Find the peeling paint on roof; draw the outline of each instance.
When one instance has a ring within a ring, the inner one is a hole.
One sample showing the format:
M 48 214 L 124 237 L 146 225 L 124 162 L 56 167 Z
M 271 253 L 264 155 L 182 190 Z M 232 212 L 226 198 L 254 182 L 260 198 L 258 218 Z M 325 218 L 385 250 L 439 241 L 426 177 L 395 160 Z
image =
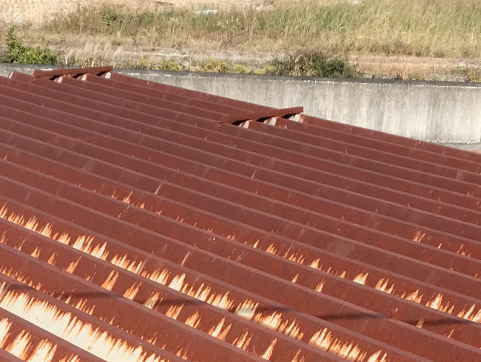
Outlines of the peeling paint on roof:
M 481 155 L 310 117 L 299 107 L 279 110 L 133 78 L 112 72 L 110 67 L 38 71 L 32 76 L 16 73 L 0 82 L 0 358 L 10 361 L 61 361 L 210 362 L 214 361 L 331 362 L 444 362 L 481 360 Z

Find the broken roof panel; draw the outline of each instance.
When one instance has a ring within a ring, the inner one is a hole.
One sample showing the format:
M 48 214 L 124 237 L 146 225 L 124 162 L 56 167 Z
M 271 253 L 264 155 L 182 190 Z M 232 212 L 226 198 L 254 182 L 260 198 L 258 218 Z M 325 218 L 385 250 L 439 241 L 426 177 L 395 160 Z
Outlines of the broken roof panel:
M 278 362 L 358 361 L 367 362 L 429 361 L 444 362 L 481 360 L 481 250 L 480 215 L 481 155 L 349 126 L 303 115 L 302 108 L 274 109 L 128 77 L 104 67 L 20 74 L 0 79 L 0 222 L 3 232 L 0 247 L 0 350 L 7 360 L 41 361 L 269 361 Z

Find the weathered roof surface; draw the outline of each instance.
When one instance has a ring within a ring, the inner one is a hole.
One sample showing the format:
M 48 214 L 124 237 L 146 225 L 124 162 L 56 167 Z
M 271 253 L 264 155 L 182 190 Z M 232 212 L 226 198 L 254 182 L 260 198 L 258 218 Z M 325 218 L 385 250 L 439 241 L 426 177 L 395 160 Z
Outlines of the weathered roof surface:
M 38 72 L 31 76 L 15 72 L 10 79 L 0 78 L 0 254 L 0 359 L 7 361 L 212 361 L 330 362 L 347 360 L 369 362 L 481 361 L 481 155 L 340 124 L 299 114 L 303 109 L 278 110 L 132 78 L 111 72 L 109 67 L 72 71 Z

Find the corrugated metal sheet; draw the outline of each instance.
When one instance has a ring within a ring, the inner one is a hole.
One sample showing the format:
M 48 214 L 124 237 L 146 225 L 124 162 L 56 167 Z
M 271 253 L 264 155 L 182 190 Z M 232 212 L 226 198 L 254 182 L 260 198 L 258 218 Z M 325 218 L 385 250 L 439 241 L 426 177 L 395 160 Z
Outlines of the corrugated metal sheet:
M 309 362 L 328 361 L 398 362 L 403 361 L 481 361 L 481 155 L 304 116 L 301 108 L 278 110 L 136 79 L 111 72 L 111 67 L 11 75 L 11 79 L 0 78 L 0 242 L 0 359 L 7 361 L 194 361 L 198 362 L 237 361 Z

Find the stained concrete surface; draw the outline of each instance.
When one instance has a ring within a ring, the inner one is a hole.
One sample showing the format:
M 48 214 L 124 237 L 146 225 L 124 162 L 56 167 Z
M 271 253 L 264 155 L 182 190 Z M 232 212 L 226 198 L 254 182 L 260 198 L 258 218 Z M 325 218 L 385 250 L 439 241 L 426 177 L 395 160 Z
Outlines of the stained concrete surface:
M 284 77 L 176 72 L 117 69 L 119 73 L 158 82 L 274 107 L 283 108 L 298 106 L 303 106 L 306 114 L 331 120 L 417 139 L 452 145 L 470 144 L 475 147 L 481 143 L 481 84 L 469 83 L 429 82 L 359 79 L 325 79 L 310 77 Z M 0 75 L 7 76 L 13 71 L 32 73 L 35 68 L 50 69 L 52 67 L 24 66 L 13 64 L 2 64 L 0 68 Z

